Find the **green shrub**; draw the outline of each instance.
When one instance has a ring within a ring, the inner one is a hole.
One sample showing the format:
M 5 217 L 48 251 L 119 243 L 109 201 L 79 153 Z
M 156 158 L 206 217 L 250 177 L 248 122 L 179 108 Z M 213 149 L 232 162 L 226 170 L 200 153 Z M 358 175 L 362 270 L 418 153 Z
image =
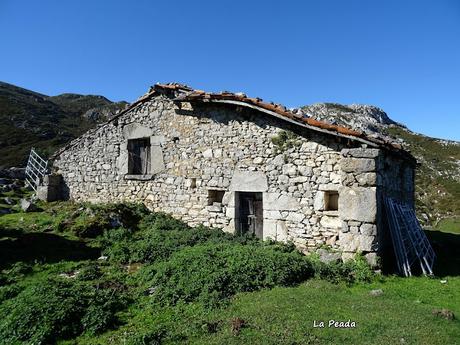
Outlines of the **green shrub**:
M 111 289 L 106 289 L 102 290 L 94 290 L 92 295 L 88 302 L 85 313 L 81 320 L 82 325 L 84 330 L 91 334 L 97 334 L 113 326 L 117 323 L 116 312 L 124 308 L 127 301 L 124 297 L 116 293 Z
M 78 237 L 93 238 L 102 235 L 105 230 L 122 227 L 133 230 L 134 231 L 138 229 L 138 225 L 141 219 L 149 214 L 149 212 L 143 204 L 125 203 L 120 203 L 116 204 L 88 204 L 86 208 L 79 213 L 77 213 L 75 219 L 71 222 L 70 227 L 71 231 L 75 233 Z
M 334 283 L 344 282 L 350 284 L 356 282 L 368 282 L 372 280 L 374 276 L 374 273 L 363 256 L 356 255 L 354 260 L 349 260 L 345 262 L 339 262 L 323 263 L 316 259 L 311 258 L 314 268 L 316 276 Z
M 225 243 L 227 244 L 210 244 L 183 249 L 171 256 L 169 260 L 152 266 L 148 266 L 141 271 L 141 279 L 155 288 L 154 299 L 161 304 L 170 305 L 181 301 L 188 302 L 196 300 L 202 302 L 207 306 L 216 306 L 222 301 L 238 292 L 245 291 L 253 291 L 265 288 L 270 288 L 278 285 L 288 286 L 302 282 L 313 275 L 312 265 L 306 257 L 297 252 L 284 252 L 279 248 L 268 246 L 245 245 Z
M 102 273 L 99 267 L 96 263 L 89 263 L 81 268 L 77 276 L 78 279 L 84 281 L 90 281 L 95 280 L 101 277 Z
M 180 220 L 176 219 L 169 215 L 161 212 L 156 213 L 151 213 L 143 217 L 139 224 L 139 228 L 151 231 L 159 231 L 180 230 L 187 230 L 191 228 L 184 222 Z
M 159 261 L 165 260 L 173 253 L 186 247 L 208 242 L 219 242 L 230 241 L 235 237 L 225 233 L 218 229 L 212 229 L 201 226 L 191 228 L 184 223 L 167 216 L 154 214 L 142 222 L 143 231 L 135 234 L 125 230 L 111 230 L 106 232 L 102 241 L 103 253 L 108 256 L 112 260 L 123 263 L 134 262 L 153 263 Z
M 58 339 L 62 339 L 74 337 L 84 332 L 95 333 L 100 332 L 116 324 L 116 312 L 127 306 L 127 300 L 119 291 L 112 289 L 99 290 L 91 285 L 73 280 L 49 279 L 27 287 L 15 297 L 4 302 L 0 307 L 0 338 L 7 343 L 15 343 L 24 342 L 36 344 L 45 343 L 54 343 Z
M 275 147 L 277 153 L 280 153 L 285 151 L 296 146 L 301 145 L 301 141 L 299 141 L 299 139 L 298 135 L 291 131 L 288 131 L 282 130 L 275 136 L 270 139 Z
M 7 300 L 8 300 L 15 297 L 21 292 L 23 288 L 20 285 L 16 284 L 12 284 L 10 285 L 0 286 L 0 304 Z

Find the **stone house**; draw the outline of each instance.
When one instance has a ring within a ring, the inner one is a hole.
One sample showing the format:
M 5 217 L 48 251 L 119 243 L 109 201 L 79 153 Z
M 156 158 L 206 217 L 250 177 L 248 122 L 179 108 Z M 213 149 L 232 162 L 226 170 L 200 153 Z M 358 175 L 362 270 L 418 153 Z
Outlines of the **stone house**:
M 292 242 L 303 251 L 310 251 L 320 246 L 327 245 L 341 252 L 344 259 L 362 251 L 372 264 L 389 248 L 390 243 L 383 206 L 383 196 L 391 196 L 413 205 L 415 159 L 398 145 L 354 130 L 318 121 L 290 111 L 283 106 L 264 102 L 260 99 L 227 92 L 208 93 L 175 83 L 154 85 L 150 91 L 113 118 L 71 142 L 54 155 L 54 172 L 62 176 L 64 194 L 72 200 L 97 202 L 142 201 L 152 210 L 166 212 L 193 225 L 202 224 L 233 233 L 252 233 L 261 238 Z

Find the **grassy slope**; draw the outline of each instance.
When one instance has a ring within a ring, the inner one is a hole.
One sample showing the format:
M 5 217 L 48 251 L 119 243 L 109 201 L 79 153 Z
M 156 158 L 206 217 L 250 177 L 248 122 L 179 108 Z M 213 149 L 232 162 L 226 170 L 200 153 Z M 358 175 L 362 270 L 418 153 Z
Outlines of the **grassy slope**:
M 50 97 L 8 84 L 0 82 L 0 166 L 20 166 L 24 164 L 31 147 L 36 147 L 45 155 L 49 155 L 70 140 L 80 135 L 96 124 L 91 121 L 80 116 L 89 109 L 107 107 L 112 111 L 123 108 L 126 103 L 113 103 L 101 96 L 87 96 L 68 94 Z
M 438 229 L 453 232 L 460 232 L 459 220 L 460 214 L 460 181 L 451 176 L 459 175 L 458 166 L 454 163 L 460 160 L 460 145 L 456 145 L 448 144 L 444 145 L 435 139 L 421 135 L 409 132 L 399 127 L 388 128 L 389 133 L 394 136 L 404 139 L 413 155 L 416 156 L 420 164 L 417 171 L 416 178 L 416 204 L 419 217 L 423 214 L 428 215 L 431 224 L 436 226 Z M 444 218 L 445 220 L 439 221 Z
M 77 344 L 124 344 L 132 334 L 153 332 L 158 335 L 159 343 L 172 344 L 182 342 L 192 344 L 380 344 L 411 344 L 418 345 L 455 344 L 460 337 L 460 320 L 451 321 L 435 317 L 432 313 L 433 309 L 448 308 L 458 315 L 460 311 L 460 278 L 450 278 L 446 284 L 441 284 L 439 280 L 424 278 L 402 278 L 391 277 L 369 284 L 358 284 L 351 286 L 333 284 L 325 281 L 314 279 L 293 288 L 277 288 L 256 292 L 237 294 L 228 307 L 210 312 L 203 310 L 197 303 L 158 310 L 151 307 L 147 298 L 139 305 L 128 312 L 124 317 L 129 323 L 115 331 L 108 332 L 98 337 L 83 336 L 77 339 Z M 356 329 L 313 328 L 313 322 L 325 321 L 326 325 L 330 319 L 345 321 L 350 319 L 356 322 Z M 232 321 L 238 318 L 244 320 L 245 325 L 239 333 L 232 330 Z M 370 290 L 378 288 L 384 290 L 383 295 L 375 297 L 369 295 Z M 64 342 L 61 344 L 73 344 L 73 342 Z
M 373 283 L 335 284 L 323 280 L 313 279 L 292 288 L 280 287 L 263 291 L 237 294 L 228 305 L 218 309 L 206 309 L 198 302 L 161 307 L 152 303 L 149 296 L 135 294 L 135 300 L 129 308 L 119 313 L 121 324 L 116 328 L 97 335 L 84 334 L 74 340 L 60 341 L 61 344 L 147 344 L 151 343 L 230 344 L 415 344 L 455 344 L 460 337 L 460 320 L 449 321 L 432 315 L 432 309 L 446 308 L 460 316 L 460 271 L 444 271 L 442 276 L 456 274 L 447 278 L 447 284 L 441 284 L 440 279 L 384 277 L 378 278 Z M 105 271 L 127 274 L 126 283 L 136 289 L 136 271 L 129 266 L 94 260 L 98 255 L 98 240 L 78 238 L 65 227 L 67 220 L 72 219 L 83 224 L 87 221 L 81 206 L 68 203 L 41 204 L 44 212 L 22 213 L 0 216 L 0 246 L 3 255 L 2 264 L 18 260 L 34 262 L 32 271 L 19 280 L 22 286 L 35 285 L 48 278 L 96 263 Z M 328 321 L 329 319 L 346 320 L 351 319 L 357 323 L 356 329 L 313 328 L 313 321 Z M 239 331 L 232 331 L 232 323 L 235 318 L 243 319 L 246 325 Z M 459 259 L 457 251 L 441 252 L 448 255 L 441 260 Z M 378 288 L 384 291 L 383 295 L 374 297 L 369 295 L 370 290 Z M 460 236 L 451 234 L 445 242 L 453 244 Z M 436 238 L 437 243 L 443 243 L 443 238 Z M 442 235 L 441 231 L 433 234 Z M 19 242 L 19 246 L 12 245 Z

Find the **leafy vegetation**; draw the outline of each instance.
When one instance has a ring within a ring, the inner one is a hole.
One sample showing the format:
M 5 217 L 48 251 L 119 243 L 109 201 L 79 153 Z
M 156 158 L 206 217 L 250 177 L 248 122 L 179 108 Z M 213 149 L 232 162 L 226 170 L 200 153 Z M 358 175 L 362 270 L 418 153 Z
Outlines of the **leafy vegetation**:
M 238 237 L 202 226 L 192 227 L 163 213 L 151 213 L 141 204 L 76 204 L 69 202 L 50 203 L 38 203 L 39 211 L 25 213 L 16 207 L 11 214 L 0 216 L 0 344 L 178 344 L 266 343 L 287 344 L 354 344 L 367 343 L 371 335 L 373 344 L 401 343 L 416 344 L 424 342 L 434 344 L 454 343 L 459 336 L 459 321 L 440 318 L 432 310 L 446 308 L 458 316 L 460 312 L 459 279 L 448 274 L 459 274 L 458 235 L 436 231 L 427 232 L 438 254 L 437 273 L 445 277 L 442 284 L 438 279 L 418 278 L 407 279 L 375 275 L 361 256 L 345 263 L 322 263 L 316 255 L 304 256 L 293 245 L 258 240 L 252 237 Z M 313 322 L 330 319 L 353 320 L 357 325 L 355 329 L 313 328 Z M 369 294 L 372 289 L 383 289 L 383 296 L 373 296 Z M 11 199 L 26 194 L 27 190 L 17 189 Z
M 313 268 L 311 263 L 306 257 L 295 251 L 291 252 L 280 251 L 276 246 L 267 246 L 232 244 L 207 244 L 184 249 L 174 254 L 168 261 L 152 266 L 147 266 L 141 272 L 143 280 L 147 280 L 150 286 L 156 287 L 153 299 L 163 305 L 172 305 L 182 302 L 200 301 L 206 306 L 217 306 L 238 292 L 247 291 L 255 291 L 276 286 L 288 286 L 297 284 L 313 276 Z
M 418 134 L 410 132 L 400 127 L 392 127 L 387 130 L 392 135 L 404 139 L 412 153 L 418 160 L 421 163 L 416 172 L 416 207 L 420 219 L 426 219 L 428 224 L 432 225 L 439 229 L 447 227 L 451 229 L 459 222 L 454 220 L 460 215 L 460 179 L 458 162 L 460 161 L 460 145 L 446 142 L 444 143 L 438 140 Z M 458 232 L 460 227 L 456 226 Z
M 271 138 L 271 140 L 274 145 L 276 149 L 277 153 L 281 153 L 293 147 L 294 147 L 300 143 L 298 139 L 298 137 L 294 132 L 290 131 L 282 130 L 275 136 Z

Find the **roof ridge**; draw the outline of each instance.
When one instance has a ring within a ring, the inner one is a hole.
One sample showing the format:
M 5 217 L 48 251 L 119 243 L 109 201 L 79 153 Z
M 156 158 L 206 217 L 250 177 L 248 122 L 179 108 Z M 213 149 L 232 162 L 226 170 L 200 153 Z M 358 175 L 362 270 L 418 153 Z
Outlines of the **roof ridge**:
M 137 106 L 143 103 L 159 93 L 165 91 L 174 93 L 173 100 L 181 102 L 197 101 L 208 102 L 233 103 L 237 102 L 241 105 L 245 105 L 285 119 L 286 120 L 312 129 L 330 134 L 360 141 L 377 147 L 381 147 L 407 154 L 415 160 L 411 154 L 403 149 L 402 145 L 400 144 L 379 138 L 368 136 L 364 132 L 318 120 L 308 117 L 306 113 L 299 114 L 290 110 L 283 105 L 272 102 L 264 102 L 260 97 L 252 98 L 241 92 L 235 93 L 227 91 L 222 91 L 216 93 L 195 89 L 187 85 L 175 82 L 165 83 L 166 84 L 158 83 L 150 87 L 149 91 L 106 122 L 99 125 L 97 129 L 101 128 Z M 74 141 L 71 142 L 53 154 L 52 159 L 64 151 L 71 147 Z

